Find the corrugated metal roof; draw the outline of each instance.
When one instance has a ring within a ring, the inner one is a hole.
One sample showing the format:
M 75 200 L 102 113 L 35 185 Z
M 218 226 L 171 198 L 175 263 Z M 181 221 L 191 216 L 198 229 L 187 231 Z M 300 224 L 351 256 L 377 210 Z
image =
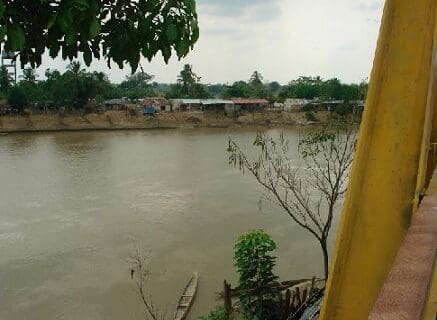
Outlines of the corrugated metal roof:
M 155 104 L 163 106 L 168 104 L 169 103 L 168 100 L 162 97 L 148 97 L 141 100 L 141 104 L 146 105 L 150 105 Z
M 125 99 L 113 99 L 105 101 L 104 100 L 103 104 L 108 105 L 121 105 L 129 103 L 129 101 Z
M 205 99 L 200 102 L 204 105 L 219 104 L 234 104 L 233 101 L 229 100 L 217 99 Z
M 180 103 L 183 104 L 201 104 L 201 99 L 180 99 Z
M 264 99 L 258 99 L 240 98 L 232 98 L 231 100 L 236 104 L 268 104 L 268 100 Z

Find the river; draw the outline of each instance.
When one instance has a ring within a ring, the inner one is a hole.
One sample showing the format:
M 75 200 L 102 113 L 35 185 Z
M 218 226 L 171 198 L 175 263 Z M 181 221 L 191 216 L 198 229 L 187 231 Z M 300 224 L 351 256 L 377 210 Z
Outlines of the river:
M 181 291 L 193 272 L 198 271 L 200 278 L 198 294 L 188 319 L 196 319 L 221 302 L 216 299 L 216 292 L 221 290 L 224 278 L 235 284 L 237 277 L 233 265 L 233 245 L 238 236 L 249 229 L 262 228 L 272 235 L 278 245 L 276 273 L 286 280 L 322 274 L 320 253 L 316 242 L 296 225 L 278 208 L 265 203 L 260 207 L 258 200 L 263 191 L 249 175 L 242 175 L 228 164 L 226 151 L 228 136 L 242 144 L 250 146 L 256 133 L 256 129 L 179 129 L 174 130 L 79 132 L 16 134 L 0 137 L 0 319 L 42 319 L 75 319 L 88 320 L 143 319 L 143 310 L 130 277 L 130 257 L 138 247 L 148 258 L 151 275 L 148 288 L 157 306 L 171 316 Z M 297 128 L 286 128 L 284 134 L 295 144 L 299 133 Z M 271 134 L 278 134 L 280 129 L 271 129 Z

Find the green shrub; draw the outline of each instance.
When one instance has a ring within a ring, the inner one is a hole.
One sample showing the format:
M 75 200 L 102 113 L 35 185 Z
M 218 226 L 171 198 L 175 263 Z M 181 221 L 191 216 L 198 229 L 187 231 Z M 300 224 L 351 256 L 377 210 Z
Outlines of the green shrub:
M 306 120 L 308 121 L 315 122 L 319 120 L 316 117 L 315 113 L 311 111 L 307 111 L 305 114 Z
M 276 249 L 276 245 L 269 235 L 262 230 L 254 230 L 240 236 L 235 246 L 234 261 L 239 275 L 240 301 L 242 310 L 244 317 L 248 319 L 269 320 L 277 319 L 277 307 L 275 302 L 279 295 L 279 290 L 266 286 L 279 278 L 273 273 L 273 269 L 276 264 L 276 258 L 268 253 Z
M 239 317 L 238 317 L 232 314 L 227 314 L 223 307 L 219 306 L 218 306 L 210 312 L 207 316 L 200 317 L 199 320 L 238 320 L 243 318 Z
M 308 103 L 309 104 L 305 104 L 302 108 L 302 111 L 306 112 L 310 111 L 314 111 L 316 110 L 316 106 L 314 104 Z
M 29 104 L 29 100 L 27 94 L 27 93 L 22 87 L 18 86 L 13 86 L 9 91 L 8 97 L 8 101 L 11 106 L 16 108 L 20 110 L 21 111 Z

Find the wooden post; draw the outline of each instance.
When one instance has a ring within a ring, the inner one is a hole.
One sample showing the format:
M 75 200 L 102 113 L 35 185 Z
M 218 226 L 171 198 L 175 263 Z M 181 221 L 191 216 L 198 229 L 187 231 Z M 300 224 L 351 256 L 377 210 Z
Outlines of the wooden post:
M 291 307 L 291 293 L 290 289 L 287 289 L 286 291 L 284 304 L 283 317 L 284 320 L 287 319 L 291 312 L 290 313 Z
M 296 310 L 297 309 L 295 303 L 296 305 L 296 293 L 293 293 L 292 299 L 290 305 L 290 314 L 295 312 Z
M 306 286 L 303 290 L 302 297 L 302 303 L 306 303 L 305 302 L 307 299 L 308 288 Z
M 309 296 L 313 296 L 312 295 L 315 289 L 315 285 L 316 277 L 313 277 L 312 279 L 310 291 L 309 292 Z
M 227 314 L 231 313 L 232 309 L 231 290 L 231 285 L 226 282 L 226 280 L 224 280 L 224 292 L 223 290 L 224 296 L 224 307 L 225 311 Z
M 302 303 L 300 292 L 300 291 L 299 287 L 296 287 L 295 292 L 296 290 L 297 307 L 301 307 L 300 306 Z

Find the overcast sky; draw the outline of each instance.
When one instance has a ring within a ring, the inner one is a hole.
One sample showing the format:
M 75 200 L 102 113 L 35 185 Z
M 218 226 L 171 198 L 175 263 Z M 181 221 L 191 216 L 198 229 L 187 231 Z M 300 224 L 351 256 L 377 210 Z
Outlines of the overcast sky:
M 231 83 L 238 80 L 247 80 L 254 70 L 261 72 L 266 81 L 278 81 L 283 84 L 302 75 L 319 75 L 325 78 L 337 77 L 346 82 L 358 82 L 369 76 L 372 64 L 383 8 L 384 0 L 196 0 L 201 31 L 199 40 L 188 57 L 180 61 L 173 57 L 167 66 L 159 55 L 150 63 L 143 59 L 142 64 L 146 72 L 153 74 L 157 82 L 174 82 L 184 63 L 191 64 L 204 83 Z M 130 71 L 128 66 L 123 71 L 114 65 L 111 70 L 102 62 L 94 62 L 89 69 L 107 72 L 112 81 L 121 82 Z M 37 72 L 42 75 L 47 68 L 65 69 L 66 63 L 60 59 L 52 60 L 47 56 Z

